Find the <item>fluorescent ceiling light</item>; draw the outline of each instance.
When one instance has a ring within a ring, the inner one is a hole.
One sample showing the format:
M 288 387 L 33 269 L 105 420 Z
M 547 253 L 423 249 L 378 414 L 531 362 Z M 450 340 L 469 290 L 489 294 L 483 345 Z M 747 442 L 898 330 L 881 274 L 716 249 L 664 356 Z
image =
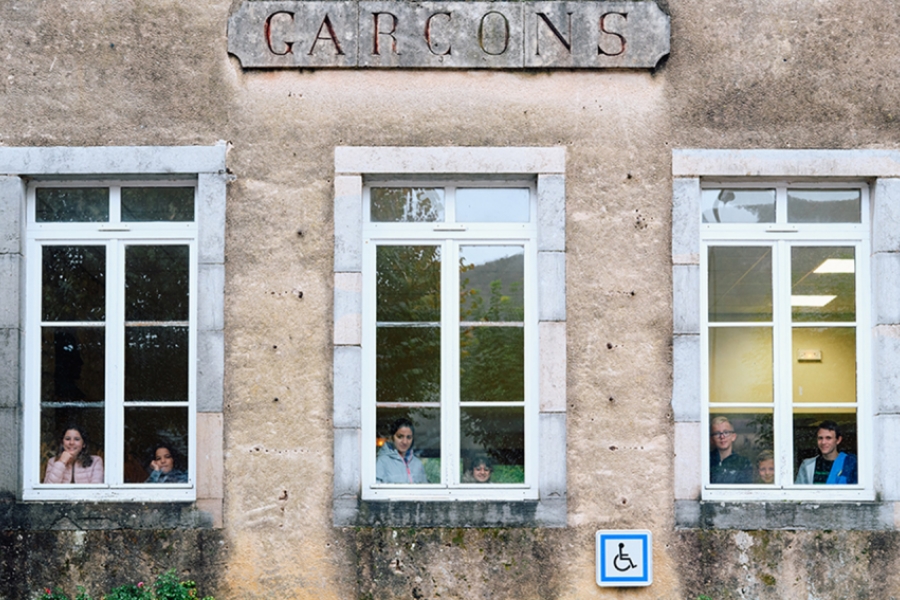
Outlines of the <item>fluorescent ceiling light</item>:
M 797 307 L 824 307 L 832 301 L 838 296 L 834 295 L 791 295 L 791 305 Z
M 855 263 L 854 259 L 839 259 L 831 258 L 826 260 L 813 271 L 814 273 L 821 274 L 846 273 L 855 273 Z

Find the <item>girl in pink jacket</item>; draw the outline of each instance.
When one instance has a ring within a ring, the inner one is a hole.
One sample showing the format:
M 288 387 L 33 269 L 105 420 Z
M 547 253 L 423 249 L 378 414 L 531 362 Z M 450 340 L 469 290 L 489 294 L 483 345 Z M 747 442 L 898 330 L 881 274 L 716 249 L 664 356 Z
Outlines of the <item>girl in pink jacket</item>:
M 66 430 L 61 440 L 57 456 L 49 460 L 45 472 L 44 483 L 104 483 L 103 460 L 98 456 L 90 454 L 88 440 L 82 428 L 77 425 L 70 425 Z

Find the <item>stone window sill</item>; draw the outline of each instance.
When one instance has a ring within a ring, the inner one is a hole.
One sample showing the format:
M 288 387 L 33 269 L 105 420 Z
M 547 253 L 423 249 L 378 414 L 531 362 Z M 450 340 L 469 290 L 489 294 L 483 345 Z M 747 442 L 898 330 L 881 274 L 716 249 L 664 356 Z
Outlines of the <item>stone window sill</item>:
M 517 527 L 527 528 L 540 527 L 566 527 L 566 500 L 562 498 L 542 501 L 456 501 L 449 502 L 381 501 L 358 501 L 354 499 L 345 501 L 346 505 L 342 507 L 336 500 L 334 520 L 336 526 L 379 527 L 421 527 L 425 528 L 440 527 L 466 528 Z
M 775 530 L 895 530 L 894 503 L 876 502 L 800 502 L 792 501 L 746 502 L 702 501 L 680 500 L 675 502 L 675 515 L 676 529 Z
M 212 529 L 221 527 L 221 506 L 206 506 L 207 501 L 154 503 L 20 502 L 12 500 L 0 500 L 0 530 L 55 531 L 65 530 L 178 529 Z

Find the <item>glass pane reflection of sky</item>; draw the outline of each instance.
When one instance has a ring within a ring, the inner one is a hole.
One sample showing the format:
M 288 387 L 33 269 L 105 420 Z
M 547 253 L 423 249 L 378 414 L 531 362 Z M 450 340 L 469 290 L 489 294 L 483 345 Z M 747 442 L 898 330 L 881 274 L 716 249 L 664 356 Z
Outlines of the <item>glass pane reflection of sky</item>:
M 456 192 L 456 220 L 460 222 L 528 222 L 530 218 L 529 208 L 530 192 L 528 188 L 459 188 Z

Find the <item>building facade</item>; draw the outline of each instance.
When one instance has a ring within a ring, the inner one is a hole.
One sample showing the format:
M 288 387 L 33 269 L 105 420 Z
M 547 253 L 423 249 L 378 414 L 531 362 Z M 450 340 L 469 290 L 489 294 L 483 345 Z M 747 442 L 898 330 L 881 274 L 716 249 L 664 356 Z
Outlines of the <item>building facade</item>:
M 900 594 L 900 478 L 892 467 L 900 435 L 900 324 L 900 129 L 897 124 L 897 13 L 892 2 L 758 2 L 747 6 L 716 0 L 534 2 L 198 1 L 55 3 L 26 0 L 0 5 L 4 58 L 0 115 L 0 599 L 31 598 L 48 585 L 96 592 L 174 568 L 218 598 L 613 598 L 627 592 L 596 583 L 597 530 L 652 531 L 653 583 L 626 593 L 639 598 L 887 598 Z

